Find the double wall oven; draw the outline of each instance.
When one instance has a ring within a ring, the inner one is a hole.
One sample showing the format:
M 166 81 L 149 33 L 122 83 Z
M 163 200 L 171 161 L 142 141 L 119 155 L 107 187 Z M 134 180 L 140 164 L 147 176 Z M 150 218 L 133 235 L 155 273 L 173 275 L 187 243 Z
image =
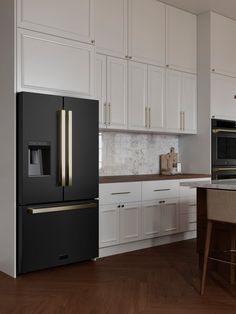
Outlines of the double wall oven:
M 212 180 L 229 179 L 236 179 L 236 121 L 230 121 L 213 119 L 212 122 Z

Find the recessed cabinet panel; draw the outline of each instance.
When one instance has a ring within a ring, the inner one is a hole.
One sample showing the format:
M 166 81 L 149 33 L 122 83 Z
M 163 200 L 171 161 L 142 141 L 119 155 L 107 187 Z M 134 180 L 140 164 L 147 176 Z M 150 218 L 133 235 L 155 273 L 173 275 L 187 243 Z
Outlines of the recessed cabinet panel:
M 162 207 L 162 214 L 161 218 L 162 224 L 161 222 L 162 230 L 163 234 L 166 234 L 177 233 L 179 228 L 179 217 L 178 200 L 176 200 L 172 199 L 174 200 L 169 200 L 165 202 L 165 203 Z
M 96 74 L 95 91 L 95 95 L 96 97 L 99 101 L 99 127 L 102 128 L 106 127 L 107 119 L 107 111 L 106 105 L 107 107 L 106 96 L 106 56 L 97 54 L 96 57 Z
M 236 120 L 236 101 L 235 97 L 236 93 L 236 78 L 229 77 L 217 74 L 211 74 L 211 115 L 216 117 L 217 118 L 227 119 L 232 120 Z
M 32 0 L 19 0 L 17 3 L 17 26 L 41 32 L 81 41 L 89 43 L 94 39 L 94 0 L 50 0 L 46 1 Z
M 180 132 L 181 128 L 180 120 L 181 118 L 181 72 L 169 70 L 167 70 L 166 75 L 166 98 L 165 119 L 165 126 L 166 130 L 174 132 Z
M 59 94 L 65 93 L 85 97 L 94 97 L 94 48 L 90 45 L 58 38 L 33 32 L 24 30 L 18 30 L 18 44 L 17 67 L 17 91 L 44 91 L 48 93 Z
M 119 205 L 121 206 L 120 211 L 120 242 L 122 243 L 126 242 L 130 242 L 139 240 L 141 235 L 140 231 L 141 217 L 141 209 L 140 205 L 136 203 L 132 204 L 133 203 L 129 203 L 124 205 Z
M 196 75 L 192 74 L 182 73 L 182 90 L 181 103 L 181 107 L 183 114 L 183 118 L 182 116 L 183 122 L 183 132 L 188 133 L 196 133 L 197 131 L 196 119 L 197 115 L 197 94 L 196 96 L 197 90 Z
M 107 124 L 109 128 L 118 129 L 126 129 L 127 127 L 127 67 L 127 61 L 122 59 L 109 57 L 107 59 L 107 104 L 108 108 L 107 112 L 108 118 L 107 117 L 108 122 Z
M 211 69 L 217 73 L 223 74 L 236 77 L 236 64 L 235 60 L 236 50 L 236 42 L 235 38 L 236 28 L 236 21 L 217 14 L 211 12 Z
M 148 95 L 149 117 L 149 123 L 151 130 L 155 131 L 162 130 L 163 130 L 164 126 L 164 114 L 165 102 L 164 104 L 165 98 L 165 70 L 161 68 L 154 66 L 148 66 Z
M 142 207 L 142 238 L 151 238 L 161 236 L 161 216 L 162 206 L 156 202 L 145 202 Z
M 181 70 L 193 73 L 196 73 L 197 61 L 197 16 L 181 10 L 167 5 L 166 10 L 166 32 L 167 36 L 166 41 L 166 52 L 167 58 L 166 62 L 168 66 L 174 69 Z
M 133 62 L 129 62 L 129 129 L 141 130 L 149 128 L 148 118 L 147 97 L 147 65 L 141 63 Z
M 115 205 L 105 205 L 107 206 L 103 206 L 100 208 L 99 221 L 99 241 L 100 247 L 104 247 L 114 245 L 119 243 L 119 210 L 117 206 Z
M 129 55 L 136 61 L 142 61 L 150 64 L 159 65 L 165 65 L 165 5 L 162 3 L 155 0 L 129 0 Z
M 128 8 L 127 0 L 96 0 L 95 22 L 96 36 L 96 48 L 98 52 L 105 53 L 112 56 L 116 56 L 124 58 L 127 54 L 127 6 Z

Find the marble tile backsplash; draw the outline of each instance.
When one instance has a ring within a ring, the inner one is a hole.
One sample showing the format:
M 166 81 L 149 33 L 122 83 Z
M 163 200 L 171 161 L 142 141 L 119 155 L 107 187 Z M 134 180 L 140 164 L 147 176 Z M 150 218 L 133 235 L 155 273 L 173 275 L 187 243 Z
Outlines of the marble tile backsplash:
M 132 133 L 104 132 L 100 134 L 99 142 L 100 154 L 99 158 L 100 176 L 121 175 L 155 174 L 160 174 L 159 156 L 162 154 L 168 153 L 171 147 L 175 148 L 177 153 L 179 150 L 179 140 L 178 136 L 172 135 L 141 134 Z

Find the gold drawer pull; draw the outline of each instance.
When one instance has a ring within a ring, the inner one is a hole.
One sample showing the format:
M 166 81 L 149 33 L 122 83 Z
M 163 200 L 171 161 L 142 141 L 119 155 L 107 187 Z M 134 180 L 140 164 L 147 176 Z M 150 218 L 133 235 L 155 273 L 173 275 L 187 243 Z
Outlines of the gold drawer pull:
M 168 191 L 172 190 L 168 188 L 166 189 L 159 189 L 154 190 L 152 191 L 156 192 Z
M 97 204 L 95 203 L 86 203 L 82 204 L 72 205 L 67 206 L 63 206 L 43 208 L 28 208 L 27 212 L 28 211 L 31 214 L 41 214 L 54 212 L 67 211 L 77 210 L 81 209 L 96 208 L 97 206 Z
M 114 192 L 110 194 L 113 195 L 118 195 L 127 194 L 131 194 L 131 192 Z

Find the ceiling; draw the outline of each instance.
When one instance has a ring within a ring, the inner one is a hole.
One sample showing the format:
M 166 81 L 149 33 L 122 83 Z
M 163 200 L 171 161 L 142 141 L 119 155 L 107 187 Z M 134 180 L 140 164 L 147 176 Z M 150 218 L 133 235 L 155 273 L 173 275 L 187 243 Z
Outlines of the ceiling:
M 165 3 L 176 7 L 193 13 L 195 14 L 199 14 L 203 12 L 209 11 L 213 11 L 220 14 L 231 18 L 236 20 L 236 0 L 160 0 Z

